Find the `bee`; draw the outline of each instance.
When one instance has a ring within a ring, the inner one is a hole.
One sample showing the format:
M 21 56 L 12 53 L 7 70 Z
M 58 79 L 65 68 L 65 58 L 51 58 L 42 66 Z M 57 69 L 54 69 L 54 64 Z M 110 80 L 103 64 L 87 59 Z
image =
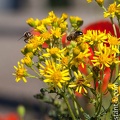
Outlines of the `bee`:
M 68 41 L 75 40 L 78 36 L 83 35 L 83 32 L 81 31 L 76 31 L 67 36 L 67 39 Z
M 25 43 L 27 43 L 29 39 L 33 37 L 33 35 L 30 31 L 26 31 L 23 35 L 19 40 L 23 38 L 24 38 Z

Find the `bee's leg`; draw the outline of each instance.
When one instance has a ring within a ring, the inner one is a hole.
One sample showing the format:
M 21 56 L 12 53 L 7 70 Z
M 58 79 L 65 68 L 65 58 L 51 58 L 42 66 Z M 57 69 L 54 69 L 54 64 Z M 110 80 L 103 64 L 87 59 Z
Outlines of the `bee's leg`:
M 28 43 L 28 40 L 26 39 L 23 40 L 25 41 L 23 42 Z

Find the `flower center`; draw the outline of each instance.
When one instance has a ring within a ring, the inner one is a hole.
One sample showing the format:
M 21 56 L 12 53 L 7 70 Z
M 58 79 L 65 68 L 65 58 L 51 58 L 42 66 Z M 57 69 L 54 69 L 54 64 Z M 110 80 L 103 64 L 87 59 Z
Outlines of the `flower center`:
M 51 77 L 52 80 L 56 83 L 57 83 L 62 79 L 62 75 L 60 71 L 57 71 L 53 73 Z
M 69 58 L 66 57 L 62 58 L 62 63 L 63 65 L 67 65 L 68 63 L 68 59 Z
M 23 68 L 19 69 L 18 69 L 16 73 L 18 77 L 19 76 L 21 79 L 24 75 L 25 77 L 25 71 L 27 71 Z
M 118 38 L 114 37 L 112 37 L 108 40 L 111 45 L 118 45 Z
M 51 55 L 56 54 L 60 51 L 59 50 L 58 48 L 51 48 L 49 52 L 50 52 Z
M 82 86 L 85 80 L 82 78 L 78 78 L 77 83 L 77 85 L 81 86 L 81 84 Z
M 110 62 L 110 58 L 107 57 L 106 54 L 102 54 L 104 55 L 99 56 L 100 63 L 103 63 Z

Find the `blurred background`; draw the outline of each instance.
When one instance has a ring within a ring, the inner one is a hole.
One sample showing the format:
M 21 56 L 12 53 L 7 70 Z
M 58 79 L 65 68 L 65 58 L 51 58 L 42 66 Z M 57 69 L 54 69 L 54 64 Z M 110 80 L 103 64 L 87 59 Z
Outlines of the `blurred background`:
M 0 115 L 6 114 L 10 112 L 16 112 L 16 110 L 17 106 L 21 104 L 25 106 L 27 111 L 26 112 L 26 120 L 45 120 L 42 118 L 42 114 L 47 112 L 49 110 L 48 109 L 47 105 L 41 104 L 41 102 L 36 100 L 33 96 L 34 94 L 39 93 L 40 88 L 44 86 L 44 84 L 38 80 L 30 79 L 27 83 L 23 83 L 23 80 L 18 83 L 15 82 L 15 77 L 11 75 L 14 71 L 13 65 L 17 65 L 17 61 L 19 61 L 22 57 L 20 50 L 24 47 L 25 43 L 23 40 L 18 41 L 18 39 L 22 36 L 24 32 L 29 30 L 31 28 L 26 24 L 26 20 L 31 17 L 34 18 L 42 19 L 46 17 L 51 10 L 53 10 L 57 16 L 60 16 L 63 12 L 68 14 L 69 15 L 77 16 L 81 17 L 84 21 L 83 27 L 87 26 L 89 24 L 103 19 L 102 9 L 100 9 L 96 3 L 87 4 L 86 0 L 0 0 Z M 107 1 L 105 2 L 106 6 L 111 2 Z

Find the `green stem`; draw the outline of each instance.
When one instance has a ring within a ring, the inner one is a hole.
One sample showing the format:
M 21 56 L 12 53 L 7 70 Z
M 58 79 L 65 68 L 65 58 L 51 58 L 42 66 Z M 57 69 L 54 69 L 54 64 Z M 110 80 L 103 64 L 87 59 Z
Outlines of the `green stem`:
M 100 87 L 99 88 L 99 92 L 100 98 L 97 98 L 97 102 L 98 102 L 96 107 L 98 108 L 95 110 L 97 110 L 96 115 L 97 117 L 99 115 L 102 107 L 102 99 L 103 95 L 102 90 L 102 84 L 104 83 L 102 83 L 104 76 L 104 66 L 103 68 L 102 73 L 101 77 L 102 75 L 101 80 L 99 85 Z M 98 97 L 99 97 L 99 96 L 98 95 Z M 99 99 L 100 99 L 100 100 L 99 101 Z
M 102 104 L 102 92 L 100 95 L 100 102 L 98 108 L 99 106 L 96 116 L 98 116 L 99 115 L 101 110 Z
M 85 118 L 85 115 L 88 115 L 86 114 L 85 113 L 83 109 L 77 100 L 73 92 L 68 88 L 69 93 L 70 93 L 73 100 L 75 102 L 77 106 L 75 109 L 76 109 L 76 112 L 78 115 L 79 113 L 77 113 L 78 112 L 78 107 L 79 109 L 79 110 L 84 116 Z
M 66 104 L 70 113 L 70 114 L 72 118 L 72 120 L 76 120 L 76 119 L 70 105 L 65 95 L 65 93 L 63 96 Z
M 41 78 L 40 74 L 32 67 L 30 68 Z
M 77 104 L 74 100 L 74 105 L 77 116 L 79 116 L 79 113 Z

